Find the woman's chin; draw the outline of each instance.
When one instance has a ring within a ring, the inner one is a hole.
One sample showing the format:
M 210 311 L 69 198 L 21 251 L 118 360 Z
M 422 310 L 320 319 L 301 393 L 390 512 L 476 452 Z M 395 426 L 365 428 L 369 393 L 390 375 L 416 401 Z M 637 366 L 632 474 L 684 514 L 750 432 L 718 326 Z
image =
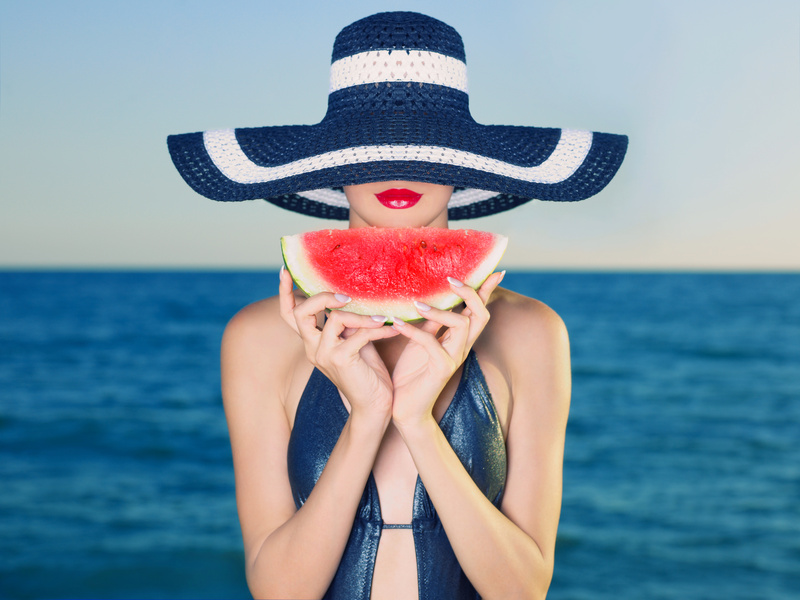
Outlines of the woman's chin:
M 416 207 L 401 209 L 380 208 L 380 210 L 372 211 L 366 214 L 353 213 L 351 208 L 350 227 L 441 227 L 446 228 L 448 224 L 446 212 L 433 214 L 428 211 L 420 210 Z

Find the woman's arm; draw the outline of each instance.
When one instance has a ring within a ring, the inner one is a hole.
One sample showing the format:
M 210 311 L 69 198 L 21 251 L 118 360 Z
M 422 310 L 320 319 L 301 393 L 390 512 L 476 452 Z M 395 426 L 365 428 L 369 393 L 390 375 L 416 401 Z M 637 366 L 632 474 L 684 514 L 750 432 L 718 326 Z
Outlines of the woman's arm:
M 280 316 L 275 298 L 245 308 L 230 321 L 224 334 L 221 352 L 223 397 L 232 446 L 236 485 L 237 503 L 245 548 L 248 586 L 255 597 L 279 598 L 314 598 L 324 594 L 335 574 L 350 533 L 360 499 L 389 418 L 388 412 L 364 410 L 364 402 L 350 400 L 352 412 L 320 478 L 306 502 L 299 510 L 295 509 L 287 472 L 287 452 L 290 430 L 285 403 L 289 394 L 299 394 L 312 367 L 305 360 L 303 342 Z
M 508 473 L 501 511 L 497 510 L 475 485 L 431 415 L 396 423 L 408 447 L 461 566 L 481 596 L 485 598 L 544 598 L 551 582 L 556 533 L 560 511 L 564 438 L 571 391 L 568 338 L 563 322 L 553 311 L 538 302 L 518 297 L 515 302 L 499 301 L 492 311 L 492 326 L 490 351 L 503 355 L 512 398 L 512 407 L 507 437 Z M 395 402 L 407 400 L 395 397 Z

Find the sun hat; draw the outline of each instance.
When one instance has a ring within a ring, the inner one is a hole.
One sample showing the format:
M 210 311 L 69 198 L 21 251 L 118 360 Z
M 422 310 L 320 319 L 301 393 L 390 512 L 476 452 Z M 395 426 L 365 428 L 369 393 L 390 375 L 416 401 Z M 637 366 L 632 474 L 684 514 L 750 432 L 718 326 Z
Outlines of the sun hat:
M 627 149 L 627 136 L 567 129 L 477 124 L 469 113 L 465 53 L 460 35 L 448 24 L 414 12 L 385 12 L 366 17 L 344 28 L 334 40 L 327 114 L 319 124 L 228 129 L 168 136 L 168 145 L 172 160 L 185 181 L 200 194 L 219 201 L 266 200 L 288 210 L 329 219 L 348 219 L 348 204 L 341 187 L 347 185 L 398 180 L 452 185 L 455 189 L 447 210 L 450 219 L 476 218 L 507 210 L 531 200 L 574 201 L 585 199 L 601 191 L 617 172 Z

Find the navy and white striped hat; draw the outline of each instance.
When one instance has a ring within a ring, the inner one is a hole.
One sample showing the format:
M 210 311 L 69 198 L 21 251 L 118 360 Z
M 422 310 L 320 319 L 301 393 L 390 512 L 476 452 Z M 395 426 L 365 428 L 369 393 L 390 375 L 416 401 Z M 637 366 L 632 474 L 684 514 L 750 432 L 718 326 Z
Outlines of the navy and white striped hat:
M 386 12 L 367 17 L 344 28 L 336 38 L 333 49 L 328 110 L 319 124 L 231 129 L 168 136 L 168 146 L 176 168 L 194 190 L 214 200 L 231 201 L 262 199 L 295 212 L 331 219 L 348 219 L 348 204 L 341 186 L 395 180 L 425 182 L 456 186 L 448 208 L 450 219 L 476 218 L 504 211 L 533 199 L 561 201 L 583 200 L 601 191 L 616 173 L 627 150 L 627 136 L 564 129 L 477 124 L 469 113 L 465 55 L 461 38 L 451 26 L 425 15 L 409 12 Z

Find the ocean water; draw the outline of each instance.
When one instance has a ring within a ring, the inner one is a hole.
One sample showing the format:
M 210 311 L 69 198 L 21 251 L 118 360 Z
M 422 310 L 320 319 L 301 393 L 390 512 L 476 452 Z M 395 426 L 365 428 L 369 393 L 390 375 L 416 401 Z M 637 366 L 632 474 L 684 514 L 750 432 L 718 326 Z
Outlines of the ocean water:
M 574 386 L 566 446 L 563 505 L 551 599 L 794 599 L 800 597 L 800 280 L 799 274 L 508 273 L 503 285 L 546 302 L 562 315 L 571 334 Z M 244 304 L 276 292 L 277 275 L 273 272 L 0 272 L 0 598 L 247 598 L 229 445 L 219 391 L 218 344 L 226 321 Z

